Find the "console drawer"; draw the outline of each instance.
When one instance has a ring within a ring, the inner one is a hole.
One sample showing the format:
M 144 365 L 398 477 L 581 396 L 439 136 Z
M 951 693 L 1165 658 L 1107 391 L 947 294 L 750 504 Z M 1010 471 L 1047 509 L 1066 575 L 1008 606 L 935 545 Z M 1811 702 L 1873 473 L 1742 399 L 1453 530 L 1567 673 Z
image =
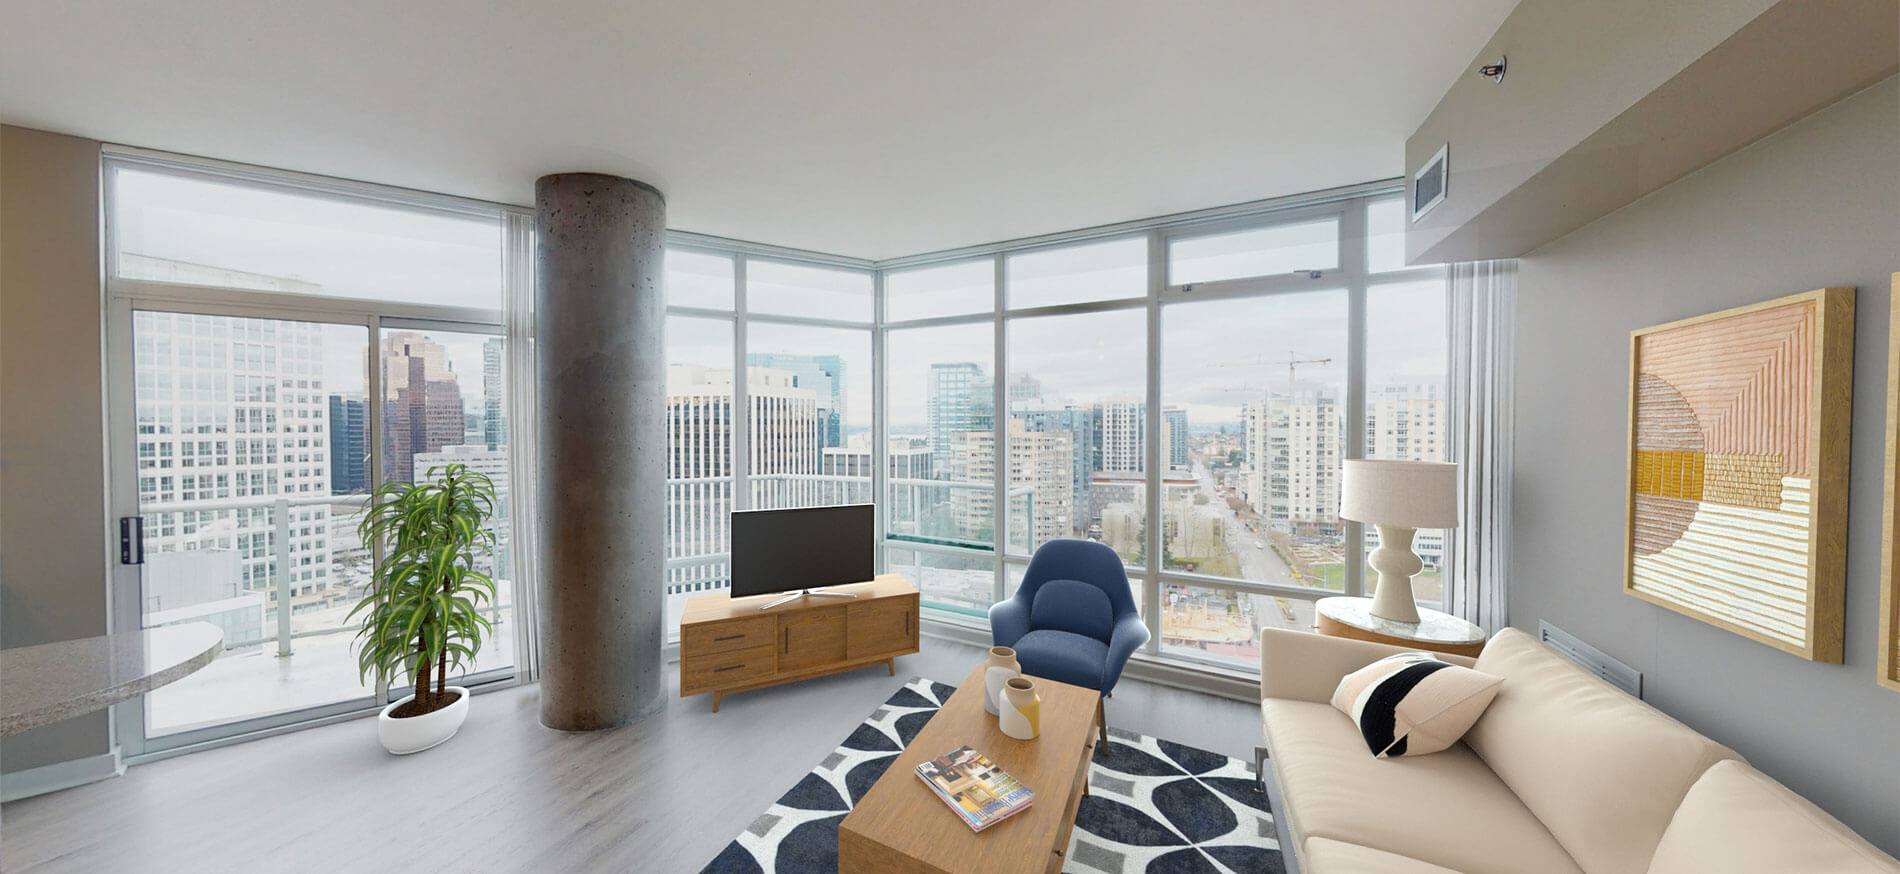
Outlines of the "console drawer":
M 773 645 L 776 626 L 776 616 L 767 614 L 758 616 L 719 622 L 689 625 L 682 629 L 681 649 L 682 658 Z
M 698 654 L 682 657 L 681 689 L 683 695 L 748 683 L 771 676 L 776 670 L 776 649 L 768 643 L 764 645 L 743 650 L 714 654 Z

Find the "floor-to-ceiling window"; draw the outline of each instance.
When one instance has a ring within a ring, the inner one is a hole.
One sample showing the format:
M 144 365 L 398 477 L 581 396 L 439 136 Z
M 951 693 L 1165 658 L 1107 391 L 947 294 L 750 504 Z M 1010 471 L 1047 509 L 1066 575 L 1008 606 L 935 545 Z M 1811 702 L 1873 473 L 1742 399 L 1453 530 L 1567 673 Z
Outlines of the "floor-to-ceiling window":
M 1036 547 L 1058 537 L 1096 539 L 1121 554 L 1153 638 L 1144 656 L 1246 671 L 1256 669 L 1260 628 L 1311 628 L 1317 597 L 1366 593 L 1366 531 L 1338 515 L 1341 460 L 1355 456 L 1442 460 L 1448 451 L 1446 277 L 1442 267 L 1403 265 L 1403 200 L 1376 184 L 1342 192 L 876 264 L 773 251 L 709 238 L 681 238 L 669 252 L 669 422 L 674 458 L 669 589 L 676 612 L 690 594 L 726 586 L 726 513 L 737 509 L 878 500 L 884 568 L 916 583 L 931 617 L 981 628 L 989 604 L 1012 593 Z M 1441 577 L 1455 557 L 1443 532 L 1421 531 L 1417 545 L 1427 567 L 1416 586 L 1421 602 L 1442 603 Z
M 1354 456 L 1442 459 L 1446 450 L 1446 278 L 1442 267 L 1404 267 L 1402 200 L 1376 185 L 1264 205 L 897 261 L 885 268 L 883 334 L 891 435 L 917 434 L 939 481 L 965 474 L 973 487 L 957 501 L 958 483 L 938 487 L 937 514 L 925 516 L 915 501 L 886 528 L 886 567 L 916 577 L 938 620 L 983 625 L 985 573 L 992 574 L 990 601 L 1013 593 L 1035 548 L 1057 536 L 1097 540 L 1121 553 L 1152 638 L 1144 657 L 1198 663 L 1219 669 L 1256 671 L 1260 628 L 1312 628 L 1314 600 L 1331 594 L 1365 594 L 1364 531 L 1338 516 L 1340 461 Z M 1420 532 L 1427 568 L 1417 589 L 1422 602 L 1439 603 L 1438 576 L 1453 559 L 1442 532 Z M 997 277 L 995 310 L 982 305 L 989 270 Z M 931 275 L 955 268 L 961 281 Z
M 145 561 L 119 567 L 113 601 L 120 622 L 138 628 L 203 620 L 223 629 L 226 649 L 209 667 L 130 704 L 120 739 L 132 754 L 149 753 L 368 708 L 405 692 L 406 678 L 362 677 L 350 646 L 358 627 L 350 612 L 362 599 L 378 556 L 355 532 L 369 491 L 382 481 L 416 479 L 455 462 L 491 475 L 502 499 L 491 521 L 498 548 L 477 562 L 498 580 L 498 598 L 484 609 L 494 626 L 463 680 L 472 683 L 511 680 L 518 664 L 517 563 L 510 487 L 508 359 L 502 323 L 507 236 L 522 228 L 499 206 L 134 154 L 113 154 L 105 164 L 114 507 L 144 527 Z
M 1014 591 L 1034 550 L 1055 537 L 1092 538 L 1121 554 L 1153 638 L 1142 657 L 1251 671 L 1261 627 L 1310 627 L 1316 597 L 1365 593 L 1368 532 L 1338 516 L 1339 462 L 1354 456 L 1443 460 L 1448 452 L 1445 272 L 1403 265 L 1403 201 L 1389 189 L 1364 185 L 1350 191 L 879 263 L 673 233 L 667 251 L 667 557 L 669 628 L 688 597 L 728 586 L 732 511 L 877 502 L 880 565 L 917 583 L 929 617 L 981 628 L 988 605 Z M 532 279 L 522 262 L 532 228 L 523 210 L 130 152 L 107 159 L 115 505 L 147 526 L 148 562 L 118 576 L 120 622 L 214 621 L 226 630 L 228 652 L 209 669 L 148 698 L 136 715 L 134 751 L 149 752 L 366 708 L 404 691 L 354 674 L 348 616 L 377 557 L 354 534 L 367 490 L 453 462 L 488 472 L 504 493 L 523 487 L 512 462 L 515 352 L 501 314 Z M 530 558 L 514 548 L 519 517 L 504 498 L 492 568 L 506 585 L 489 613 L 497 628 L 469 675 L 505 679 L 532 662 L 532 617 L 514 612 Z M 1421 602 L 1439 603 L 1455 551 L 1442 531 L 1419 533 Z
M 676 242 L 667 249 L 665 272 L 669 311 L 666 425 L 668 434 L 667 631 L 675 636 L 686 599 L 729 587 L 731 512 L 875 502 L 872 471 L 874 275 L 868 265 L 806 260 L 793 253 L 765 255 L 719 240 Z

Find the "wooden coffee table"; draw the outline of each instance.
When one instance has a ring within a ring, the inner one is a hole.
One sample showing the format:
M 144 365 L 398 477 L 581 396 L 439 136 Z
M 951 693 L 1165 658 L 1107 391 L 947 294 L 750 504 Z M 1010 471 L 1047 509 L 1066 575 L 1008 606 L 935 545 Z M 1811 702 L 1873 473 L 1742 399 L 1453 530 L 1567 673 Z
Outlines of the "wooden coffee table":
M 1041 732 L 1035 740 L 1021 741 L 1005 735 L 984 708 L 983 665 L 978 665 L 841 823 L 839 831 L 839 869 L 842 874 L 857 872 L 1058 872 L 1062 865 L 1080 800 L 1087 790 L 1087 775 L 1096 741 L 1097 691 L 1034 677 L 1041 699 Z M 914 773 L 917 765 L 968 744 L 1035 792 L 1034 806 L 977 834 Z

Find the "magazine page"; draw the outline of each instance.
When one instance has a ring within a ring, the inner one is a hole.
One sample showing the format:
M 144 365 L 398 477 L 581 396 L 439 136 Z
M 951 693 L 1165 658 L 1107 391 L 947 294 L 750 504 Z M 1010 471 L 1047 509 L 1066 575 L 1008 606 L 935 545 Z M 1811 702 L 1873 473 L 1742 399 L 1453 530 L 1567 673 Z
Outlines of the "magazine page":
M 1033 801 L 1033 792 L 971 747 L 965 746 L 950 753 L 920 764 L 916 770 L 920 777 L 974 829 L 978 831 L 1028 807 Z

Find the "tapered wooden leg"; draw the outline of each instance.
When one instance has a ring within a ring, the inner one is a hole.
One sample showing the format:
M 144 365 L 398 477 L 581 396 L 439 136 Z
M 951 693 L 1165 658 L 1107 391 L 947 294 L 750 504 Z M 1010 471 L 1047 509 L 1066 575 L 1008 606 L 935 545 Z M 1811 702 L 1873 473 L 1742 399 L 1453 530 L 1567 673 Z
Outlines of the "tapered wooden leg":
M 1104 702 L 1104 697 L 1098 696 L 1097 717 L 1101 749 L 1105 751 L 1109 743 L 1108 736 L 1106 732 L 1106 726 Z
M 723 693 L 715 691 L 713 702 L 713 712 L 716 713 L 718 712 L 722 696 Z
M 887 666 L 890 676 L 895 676 L 894 659 L 887 659 Z

